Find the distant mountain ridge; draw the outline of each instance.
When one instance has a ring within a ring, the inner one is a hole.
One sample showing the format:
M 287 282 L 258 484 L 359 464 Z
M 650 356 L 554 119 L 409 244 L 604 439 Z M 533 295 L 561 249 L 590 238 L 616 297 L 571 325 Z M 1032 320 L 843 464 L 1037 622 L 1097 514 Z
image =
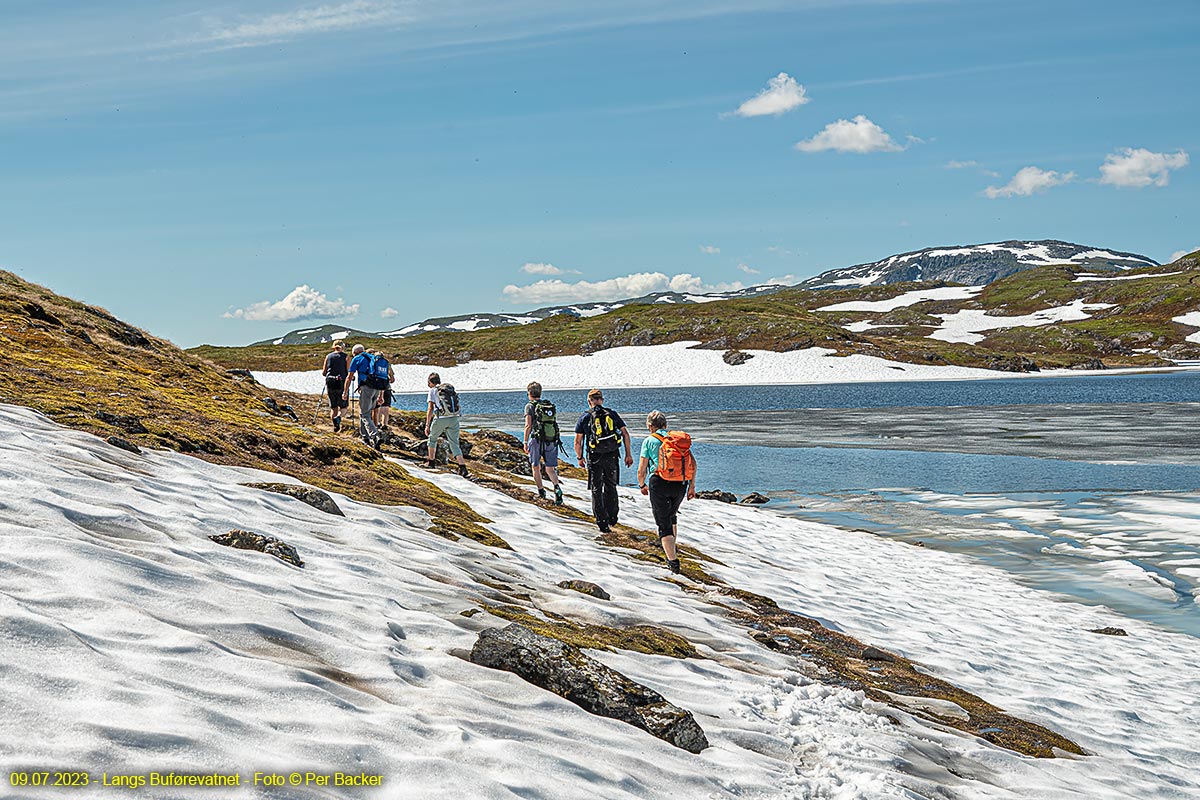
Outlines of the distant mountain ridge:
M 973 245 L 933 247 L 892 256 L 879 261 L 828 271 L 797 284 L 800 289 L 826 289 L 920 281 L 943 281 L 967 285 L 985 285 L 1032 267 L 1068 264 L 1106 271 L 1158 266 L 1158 262 L 1143 255 L 1088 246 L 1056 240 L 1010 241 Z
M 1142 255 L 1054 240 L 1010 241 L 996 243 L 935 247 L 894 255 L 879 261 L 826 271 L 795 286 L 802 289 L 839 289 L 917 281 L 942 281 L 967 285 L 985 285 L 1029 268 L 1057 264 L 1070 264 L 1100 271 L 1113 271 L 1159 265 L 1154 260 Z M 582 318 L 600 315 L 629 305 L 669 304 L 694 304 L 769 294 L 793 287 L 768 283 L 727 292 L 702 294 L 662 292 L 611 302 L 591 302 L 546 307 L 523 313 L 479 313 L 429 319 L 389 331 L 368 332 L 336 325 L 325 325 L 290 332 L 281 337 L 254 343 L 284 345 L 324 343 L 346 338 L 403 338 L 431 332 L 472 331 L 533 323 L 561 314 Z

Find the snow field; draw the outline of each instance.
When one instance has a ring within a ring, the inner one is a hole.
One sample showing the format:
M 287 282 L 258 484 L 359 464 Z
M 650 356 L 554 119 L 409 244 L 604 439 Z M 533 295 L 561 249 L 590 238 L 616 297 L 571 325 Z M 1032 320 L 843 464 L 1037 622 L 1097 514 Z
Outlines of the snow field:
M 663 580 L 666 571 L 595 543 L 594 527 L 565 520 L 447 473 L 415 471 L 473 505 L 516 550 L 501 551 L 429 535 L 423 511 L 372 506 L 335 496 L 347 519 L 328 516 L 293 499 L 237 485 L 279 476 L 214 465 L 170 452 L 125 453 L 90 435 L 63 429 L 24 409 L 0 405 L 0 664 L 6 679 L 0 683 L 0 761 L 105 770 L 303 770 L 383 773 L 387 797 L 735 797 L 1184 798 L 1200 791 L 1194 731 L 1199 723 L 1196 639 L 1120 619 L 1132 636 L 1118 639 L 1083 632 L 1113 622 L 1113 614 L 1020 587 L 1002 573 L 960 557 L 747 508 L 700 501 L 684 504 L 680 538 L 723 561 L 713 573 L 878 646 L 896 650 L 997 705 L 1060 731 L 1100 757 L 1071 760 L 1028 759 L 800 675 L 794 662 L 756 644 L 711 605 Z M 714 746 L 696 757 L 621 723 L 596 717 L 509 674 L 476 667 L 460 657 L 483 627 L 505 624 L 486 615 L 460 616 L 490 593 L 475 578 L 505 582 L 531 594 L 540 607 L 584 621 L 613 624 L 657 623 L 689 637 L 709 659 L 685 661 L 628 652 L 593 654 L 696 714 Z M 220 547 L 205 537 L 236 527 L 278 536 L 297 547 L 307 567 L 298 570 L 266 555 Z M 639 494 L 622 489 L 622 521 L 651 529 L 649 506 Z M 614 596 L 606 603 L 553 585 L 569 577 L 596 581 Z M 356 797 L 347 790 L 288 789 L 287 797 Z M 568 480 L 569 503 L 586 508 L 583 486 Z

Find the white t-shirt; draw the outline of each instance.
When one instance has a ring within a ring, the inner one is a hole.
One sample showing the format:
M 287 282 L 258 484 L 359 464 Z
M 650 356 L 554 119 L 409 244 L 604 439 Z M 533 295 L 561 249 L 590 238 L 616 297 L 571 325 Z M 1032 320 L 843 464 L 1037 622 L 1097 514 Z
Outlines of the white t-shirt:
M 437 391 L 437 387 L 431 387 L 429 391 L 428 402 L 433 405 L 435 416 L 457 416 L 457 414 L 448 414 L 445 409 L 441 399 Z

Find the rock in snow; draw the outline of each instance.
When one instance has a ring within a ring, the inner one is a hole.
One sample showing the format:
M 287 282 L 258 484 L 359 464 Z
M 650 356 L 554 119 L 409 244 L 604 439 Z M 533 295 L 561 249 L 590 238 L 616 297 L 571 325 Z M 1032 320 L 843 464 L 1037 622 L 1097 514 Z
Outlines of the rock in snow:
M 210 536 L 211 540 L 219 544 L 237 549 L 254 550 L 265 553 L 298 567 L 303 567 L 304 563 L 299 556 L 297 550 L 292 546 L 275 537 L 268 536 L 238 529 L 234 529 L 225 534 Z
M 689 752 L 699 753 L 709 746 L 706 736 L 690 712 L 672 705 L 661 695 L 591 658 L 575 647 L 536 633 L 514 622 L 501 629 L 488 629 L 480 633 L 470 655 L 472 663 L 514 673 L 531 683 L 561 696 L 591 713 L 619 720 L 647 731 L 653 735 Z
M 250 483 L 244 485 L 266 491 L 290 496 L 326 513 L 339 516 L 345 516 L 334 500 L 324 491 L 307 486 L 281 483 Z
M 611 600 L 610 594 L 597 584 L 588 581 L 578 580 L 565 580 L 558 583 L 558 587 L 568 589 L 592 596 L 604 600 Z

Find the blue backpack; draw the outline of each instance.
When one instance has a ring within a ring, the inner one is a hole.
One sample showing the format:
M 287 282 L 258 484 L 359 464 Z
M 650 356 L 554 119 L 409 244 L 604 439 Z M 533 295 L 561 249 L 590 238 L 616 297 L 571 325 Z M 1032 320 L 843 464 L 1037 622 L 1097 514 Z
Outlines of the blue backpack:
M 388 372 L 390 364 L 386 358 L 381 354 L 377 354 L 371 357 L 368 374 L 365 381 L 369 387 L 379 390 L 387 389 L 390 385 Z

